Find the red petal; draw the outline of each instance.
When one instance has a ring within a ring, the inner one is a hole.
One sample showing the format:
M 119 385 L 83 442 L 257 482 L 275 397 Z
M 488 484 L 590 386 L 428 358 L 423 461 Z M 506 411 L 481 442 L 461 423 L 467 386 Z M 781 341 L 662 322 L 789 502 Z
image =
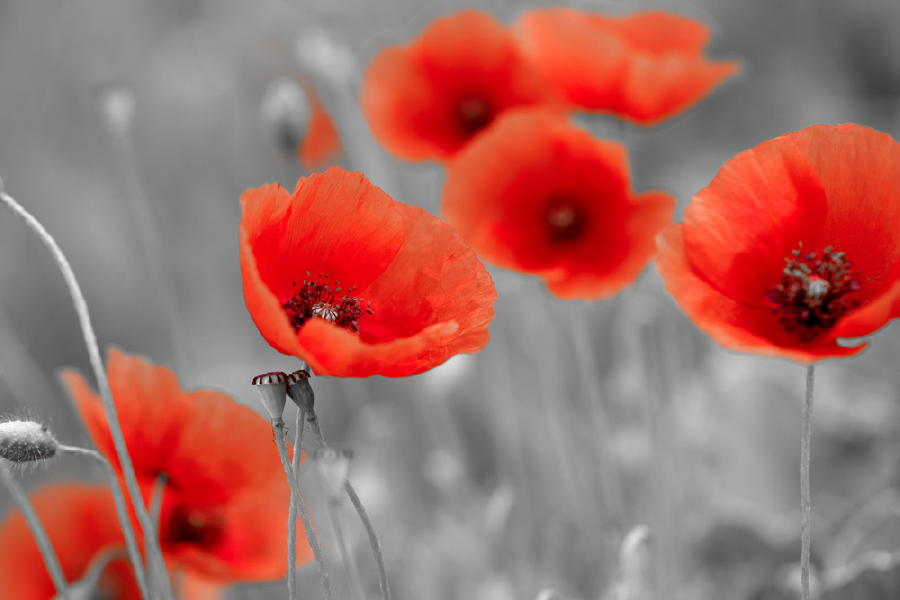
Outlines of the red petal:
M 653 238 L 661 226 L 670 221 L 675 199 L 657 192 L 637 201 L 629 187 L 627 157 L 623 145 L 595 140 L 589 133 L 572 126 L 565 119 L 549 111 L 521 110 L 510 112 L 448 165 L 442 207 L 444 216 L 485 260 L 508 268 L 541 276 L 559 297 L 593 299 L 611 295 L 635 279 L 654 252 Z M 555 204 L 573 210 L 584 228 L 571 240 L 555 239 L 550 214 Z
M 313 86 L 304 82 L 303 86 L 310 103 L 311 115 L 307 133 L 297 149 L 297 156 L 303 168 L 308 171 L 318 170 L 327 166 L 341 155 L 342 149 L 340 138 L 332 120 L 324 108 Z
M 38 490 L 30 499 L 49 537 L 66 578 L 70 583 L 81 579 L 88 569 L 92 559 L 102 550 L 125 542 L 116 514 L 112 495 L 106 485 L 94 486 L 75 484 L 54 484 Z M 42 556 L 24 519 L 17 510 L 13 510 L 4 519 L 0 527 L 0 587 L 5 597 L 21 600 L 47 600 L 56 596 L 52 582 L 46 570 Z M 123 563 L 122 568 L 111 564 L 109 574 L 116 576 L 116 584 L 123 586 L 116 598 L 123 600 L 137 600 L 141 598 L 132 573 Z
M 388 269 L 368 288 L 359 292 L 360 297 L 372 298 L 374 313 L 360 320 L 361 332 L 358 336 L 317 319 L 310 322 L 300 330 L 299 341 L 314 358 L 316 373 L 340 376 L 367 376 L 375 374 L 396 377 L 417 374 L 441 364 L 455 354 L 480 352 L 489 339 L 488 326 L 494 314 L 492 307 L 496 294 L 490 277 L 473 252 L 449 226 L 420 208 L 397 203 L 397 209 L 403 219 L 407 241 Z
M 324 174 L 301 179 L 292 198 L 278 185 L 268 185 L 258 190 L 249 190 L 242 196 L 243 218 L 241 224 L 241 263 L 245 300 L 251 315 L 263 335 L 272 346 L 283 353 L 297 355 L 309 361 L 297 341 L 295 331 L 281 305 L 290 299 L 303 280 L 327 273 L 332 282 L 341 281 L 345 290 L 353 286 L 363 289 L 382 273 L 400 249 L 404 238 L 402 220 L 395 210 L 393 201 L 382 190 L 372 185 L 359 173 L 350 173 L 333 166 Z
M 769 306 L 763 302 L 766 291 L 780 279 L 785 259 L 802 243 L 804 248 L 814 251 L 821 251 L 820 244 L 829 243 L 820 237 L 828 211 L 828 203 L 815 171 L 806 158 L 790 140 L 782 137 L 764 143 L 740 154 L 726 163 L 708 187 L 698 193 L 685 211 L 684 234 L 686 251 L 693 269 L 728 297 L 755 306 Z
M 677 51 L 688 54 L 701 54 L 710 40 L 710 30 L 707 25 L 695 19 L 661 10 L 647 10 L 616 18 L 606 17 L 615 23 L 609 27 L 616 30 L 635 48 L 658 54 L 663 54 Z
M 482 126 L 486 126 L 497 114 L 513 106 L 557 101 L 553 92 L 533 66 L 525 60 L 514 37 L 489 13 L 473 10 L 464 10 L 436 20 L 415 39 L 404 46 L 385 48 L 375 56 L 365 74 L 361 94 L 361 105 L 375 137 L 395 155 L 408 160 L 446 159 L 461 149 L 476 133 L 462 117 L 465 101 L 479 101 L 486 113 Z
M 657 269 L 664 279 L 667 291 L 675 298 L 681 308 L 694 324 L 722 346 L 735 350 L 769 356 L 781 356 L 803 363 L 810 363 L 824 358 L 852 356 L 862 351 L 866 344 L 854 347 L 843 347 L 836 344 L 837 335 L 834 330 L 807 343 L 801 342 L 796 335 L 787 333 L 772 309 L 743 303 L 723 293 L 694 269 L 685 247 L 686 228 L 681 223 L 664 228 L 658 237 Z

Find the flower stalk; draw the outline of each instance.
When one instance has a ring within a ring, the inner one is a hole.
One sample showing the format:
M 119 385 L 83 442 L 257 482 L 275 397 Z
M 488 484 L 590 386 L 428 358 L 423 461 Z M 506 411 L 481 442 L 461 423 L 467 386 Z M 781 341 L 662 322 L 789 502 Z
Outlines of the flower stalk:
M 149 600 L 151 596 L 149 592 L 146 573 L 143 567 L 143 562 L 128 513 L 125 499 L 114 470 L 108 460 L 97 451 L 74 446 L 60 445 L 58 449 L 61 454 L 69 454 L 86 457 L 98 463 L 101 467 L 108 482 L 114 500 L 117 516 L 122 527 L 129 559 L 131 562 L 137 584 L 142 597 Z
M 148 563 L 165 599 L 173 600 L 174 596 L 163 559 L 157 536 L 148 512 L 143 503 L 134 468 L 127 450 L 108 381 L 105 374 L 96 336 L 92 326 L 86 301 L 69 262 L 54 239 L 39 221 L 3 190 L 0 181 L 0 201 L 20 219 L 42 242 L 51 254 L 62 274 L 72 299 L 73 305 L 78 315 L 79 321 L 93 371 L 98 382 L 98 386 L 112 438 L 136 515 L 145 535 Z
M 291 489 L 292 508 L 295 496 L 299 501 L 297 508 L 305 529 L 306 535 L 316 561 L 322 581 L 326 600 L 332 600 L 332 593 L 330 580 L 322 551 L 317 539 L 307 512 L 306 505 L 297 483 L 287 449 L 284 430 L 284 420 L 274 418 L 271 422 L 282 464 Z
M 810 600 L 810 540 L 811 518 L 810 481 L 810 459 L 811 425 L 813 402 L 814 372 L 814 365 L 810 364 L 807 368 L 806 381 L 806 392 L 802 422 L 801 445 L 801 564 L 801 600 Z

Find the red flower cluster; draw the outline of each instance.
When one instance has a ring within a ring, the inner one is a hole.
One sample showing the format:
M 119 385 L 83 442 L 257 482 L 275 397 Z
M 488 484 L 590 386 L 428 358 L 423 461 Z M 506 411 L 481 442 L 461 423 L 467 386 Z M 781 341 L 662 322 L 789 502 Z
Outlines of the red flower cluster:
M 848 348 L 837 343 L 838 338 L 853 338 L 871 334 L 900 314 L 900 246 L 896 242 L 900 224 L 900 145 L 887 135 L 855 124 L 836 126 L 815 126 L 771 140 L 742 153 L 726 163 L 708 187 L 698 193 L 686 210 L 684 223 L 670 226 L 659 235 L 658 267 L 668 289 L 694 323 L 720 344 L 738 350 L 786 357 L 803 363 L 857 354 L 866 344 Z
M 496 294 L 490 277 L 473 252 L 450 227 L 421 209 L 396 202 L 360 175 L 334 166 L 323 174 L 300 179 L 292 195 L 276 184 L 246 191 L 242 197 L 243 216 L 240 227 L 241 265 L 246 305 L 260 332 L 276 350 L 303 358 L 317 374 L 362 377 L 378 374 L 395 377 L 413 375 L 435 367 L 457 353 L 480 351 L 486 343 Z
M 121 557 L 114 559 L 103 569 L 98 586 L 104 597 L 119 600 L 140 600 L 141 596 L 125 552 L 124 537 L 116 514 L 112 495 L 106 485 L 54 484 L 43 488 L 30 498 L 39 518 L 47 533 L 67 581 L 73 583 L 85 577 L 95 559 L 99 559 L 101 552 L 121 550 Z M 4 519 L 0 527 L 0 588 L 4 597 L 19 600 L 50 600 L 57 597 L 54 586 L 46 569 L 43 558 L 23 517 L 14 509 Z
M 663 192 L 634 193 L 630 188 L 627 154 L 622 144 L 596 140 L 587 132 L 571 125 L 565 118 L 551 111 L 511 111 L 447 166 L 447 177 L 443 195 L 443 215 L 465 237 L 485 260 L 504 267 L 541 276 L 554 294 L 561 298 L 595 299 L 609 297 L 634 281 L 655 252 L 655 237 L 661 228 L 670 223 L 676 200 Z
M 737 72 L 738 64 L 732 61 L 711 62 L 702 54 L 711 37 L 708 26 L 693 19 L 659 10 L 639 12 L 630 15 L 612 16 L 566 8 L 527 11 L 515 24 L 527 56 L 557 88 L 573 107 L 611 113 L 620 118 L 642 125 L 653 125 L 684 111 L 704 98 L 714 87 Z
M 269 423 L 257 413 L 220 392 L 205 390 L 183 392 L 175 375 L 167 369 L 113 349 L 109 352 L 107 373 L 123 433 L 146 504 L 150 503 L 154 481 L 163 474 L 166 478 L 160 513 L 159 534 L 163 554 L 175 571 L 184 570 L 218 583 L 271 580 L 285 577 L 284 553 L 288 543 L 283 519 L 288 512 L 290 493 L 274 443 Z M 92 392 L 80 374 L 67 370 L 62 376 L 96 446 L 116 467 L 120 467 L 100 398 Z M 298 559 L 305 563 L 313 558 L 305 540 L 298 550 Z

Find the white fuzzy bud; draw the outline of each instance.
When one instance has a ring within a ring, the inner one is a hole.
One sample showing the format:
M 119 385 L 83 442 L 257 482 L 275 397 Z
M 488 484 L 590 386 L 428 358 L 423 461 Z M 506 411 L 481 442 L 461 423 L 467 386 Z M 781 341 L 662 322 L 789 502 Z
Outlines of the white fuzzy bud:
M 37 461 L 51 458 L 56 455 L 59 445 L 56 440 L 45 425 L 34 421 L 17 420 L 0 423 L 0 457 L 15 463 Z

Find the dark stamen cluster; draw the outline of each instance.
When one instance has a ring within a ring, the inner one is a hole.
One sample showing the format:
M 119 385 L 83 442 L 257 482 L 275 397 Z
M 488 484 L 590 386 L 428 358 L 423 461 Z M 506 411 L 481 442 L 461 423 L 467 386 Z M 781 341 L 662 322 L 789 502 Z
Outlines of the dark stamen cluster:
M 859 305 L 859 300 L 844 297 L 849 293 L 860 289 L 860 285 L 854 277 L 859 273 L 851 271 L 852 263 L 846 260 L 844 252 L 833 252 L 831 246 L 826 246 L 822 253 L 812 252 L 803 254 L 802 242 L 799 250 L 792 250 L 792 257 L 787 257 L 781 280 L 766 293 L 766 298 L 777 306 L 774 312 L 781 315 L 780 321 L 789 332 L 796 332 L 802 342 L 809 342 L 818 336 L 821 330 L 832 327 L 841 316 Z
M 337 297 L 343 288 L 339 287 L 340 281 L 335 282 L 335 288 L 329 287 L 327 283 L 328 274 L 320 274 L 315 280 L 303 281 L 299 289 L 289 301 L 281 306 L 287 312 L 295 329 L 299 330 L 307 320 L 316 317 L 324 319 L 359 334 L 359 325 L 358 320 L 362 313 L 374 314 L 369 307 L 370 303 L 366 303 L 366 309 L 361 306 L 359 298 L 346 295 Z M 352 293 L 356 287 L 348 289 L 348 293 Z M 296 288 L 298 282 L 292 282 Z

